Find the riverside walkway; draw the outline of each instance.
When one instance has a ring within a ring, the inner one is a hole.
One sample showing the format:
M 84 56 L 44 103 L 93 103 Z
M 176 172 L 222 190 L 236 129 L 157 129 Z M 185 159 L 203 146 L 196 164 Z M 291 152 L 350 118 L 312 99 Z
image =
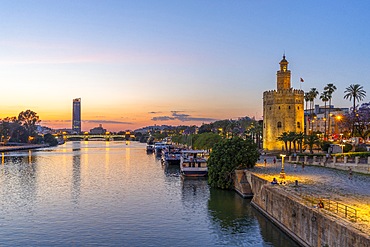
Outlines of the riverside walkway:
M 286 182 L 279 186 L 293 195 L 305 200 L 307 204 L 313 204 L 321 199 L 334 201 L 350 207 L 356 210 L 356 218 L 355 220 L 334 214 L 328 210 L 326 212 L 348 224 L 350 224 L 355 228 L 365 233 L 370 235 L 370 175 L 367 175 L 354 172 L 351 178 L 349 172 L 325 167 L 306 165 L 304 166 L 285 163 L 284 165 L 286 176 L 284 180 L 279 177 L 281 169 L 281 160 L 273 164 L 273 157 L 265 156 L 261 156 L 261 160 L 250 171 L 270 182 L 274 177 L 280 182 Z M 298 181 L 298 187 L 294 185 L 296 180 Z M 266 167 L 264 163 L 264 157 L 267 161 Z
M 4 152 L 16 151 L 25 150 L 41 148 L 47 147 L 50 145 L 44 144 L 26 144 L 28 145 L 14 146 L 0 146 L 0 151 L 1 153 Z

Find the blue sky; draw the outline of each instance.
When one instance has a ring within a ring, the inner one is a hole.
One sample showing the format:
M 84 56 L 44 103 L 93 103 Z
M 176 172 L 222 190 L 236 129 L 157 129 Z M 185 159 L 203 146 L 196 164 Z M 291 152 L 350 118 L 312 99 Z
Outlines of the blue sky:
M 321 91 L 327 83 L 334 83 L 338 89 L 333 96 L 333 104 L 343 107 L 351 106 L 350 102 L 343 99 L 343 91 L 351 84 L 361 84 L 370 96 L 369 86 L 370 50 L 369 13 L 370 1 L 218 1 L 203 1 L 0 1 L 0 29 L 2 36 L 0 43 L 0 79 L 3 85 L 2 110 L 0 117 L 16 115 L 22 110 L 31 109 L 37 112 L 44 123 L 53 127 L 70 127 L 72 98 L 82 98 L 83 129 L 88 130 L 100 122 L 108 129 L 114 130 L 135 128 L 153 124 L 199 124 L 215 120 L 248 116 L 262 118 L 262 93 L 276 88 L 276 72 L 279 68 L 279 62 L 285 52 L 292 75 L 292 86 L 298 89 L 300 76 L 306 81 L 300 86 L 307 92 L 312 86 Z M 369 102 L 368 96 L 364 102 Z

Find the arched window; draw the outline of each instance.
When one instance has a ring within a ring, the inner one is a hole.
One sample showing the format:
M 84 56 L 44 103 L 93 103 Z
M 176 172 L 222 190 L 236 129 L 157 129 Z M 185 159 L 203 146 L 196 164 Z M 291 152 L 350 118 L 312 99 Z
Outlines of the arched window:
M 291 106 L 290 106 L 287 108 L 291 109 Z
M 297 128 L 301 128 L 301 126 L 300 122 L 297 122 Z
M 280 111 L 280 106 L 278 108 Z
M 300 109 L 299 105 L 298 107 L 298 111 Z
M 280 122 L 277 123 L 277 128 L 282 128 L 282 123 Z

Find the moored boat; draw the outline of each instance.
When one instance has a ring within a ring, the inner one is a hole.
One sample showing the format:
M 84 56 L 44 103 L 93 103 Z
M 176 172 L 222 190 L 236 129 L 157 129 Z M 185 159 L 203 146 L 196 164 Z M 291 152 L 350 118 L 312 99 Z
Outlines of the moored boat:
M 207 176 L 208 172 L 207 161 L 207 152 L 203 150 L 185 150 L 181 152 L 182 154 L 180 164 L 180 170 L 182 175 L 188 177 L 203 177 Z
M 147 144 L 146 149 L 147 153 L 153 153 L 155 149 L 153 144 Z
M 175 149 L 171 149 L 168 151 L 164 151 L 163 155 L 163 159 L 166 164 L 171 165 L 179 165 L 181 160 L 181 157 L 182 155 L 180 151 Z

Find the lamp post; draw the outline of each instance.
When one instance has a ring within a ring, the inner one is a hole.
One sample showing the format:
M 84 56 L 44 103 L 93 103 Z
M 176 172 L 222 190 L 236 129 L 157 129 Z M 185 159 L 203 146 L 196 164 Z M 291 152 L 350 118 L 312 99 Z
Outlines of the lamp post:
M 284 154 L 279 155 L 282 157 L 282 165 L 280 174 L 280 178 L 281 178 L 285 179 L 284 164 L 284 159 L 286 155 Z

